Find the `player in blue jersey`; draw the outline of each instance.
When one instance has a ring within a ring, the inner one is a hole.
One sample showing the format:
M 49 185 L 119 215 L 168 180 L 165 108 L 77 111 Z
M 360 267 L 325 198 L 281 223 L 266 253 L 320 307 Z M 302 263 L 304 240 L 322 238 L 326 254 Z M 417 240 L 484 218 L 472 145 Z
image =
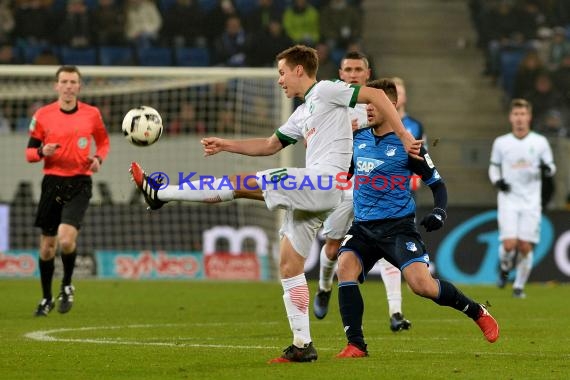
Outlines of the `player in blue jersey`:
M 402 271 L 404 278 L 414 293 L 432 300 L 439 305 L 452 307 L 462 312 L 475 321 L 489 342 L 495 342 L 499 336 L 499 328 L 497 323 L 484 307 L 466 296 L 451 283 L 433 278 L 428 270 L 429 256 L 415 224 L 415 203 L 410 193 L 409 182 L 412 173 L 416 173 L 433 192 L 434 208 L 420 223 L 429 232 L 441 228 L 446 218 L 447 190 L 442 179 L 424 148 L 419 151 L 424 160 L 411 159 L 383 116 L 370 104 L 367 108 L 370 127 L 355 132 L 353 146 L 354 177 L 350 180 L 354 187 L 354 222 L 342 242 L 339 254 L 337 277 L 339 282 L 339 307 L 348 344 L 336 357 L 341 358 L 363 357 L 368 355 L 362 328 L 364 305 L 359 286 L 365 279 L 367 274 L 377 261 L 384 258 Z M 395 106 L 397 98 L 394 82 L 388 79 L 372 81 L 368 86 L 382 89 Z

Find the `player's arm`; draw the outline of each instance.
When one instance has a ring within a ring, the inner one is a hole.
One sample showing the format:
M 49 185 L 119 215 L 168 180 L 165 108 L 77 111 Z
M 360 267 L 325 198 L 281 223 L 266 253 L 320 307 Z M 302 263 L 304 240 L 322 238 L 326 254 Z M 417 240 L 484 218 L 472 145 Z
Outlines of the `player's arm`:
M 410 132 L 406 130 L 396 109 L 382 90 L 365 86 L 362 86 L 358 92 L 357 103 L 371 103 L 385 118 L 396 134 L 402 142 L 406 150 L 411 157 L 421 160 L 420 152 L 420 148 L 422 144 L 422 140 L 417 140 L 412 136 Z
M 554 163 L 552 151 L 550 145 L 546 139 L 544 139 L 545 147 L 540 157 L 540 169 L 544 176 L 549 177 L 553 177 L 556 172 L 556 167 Z
M 110 140 L 102 118 L 102 117 L 99 111 L 98 114 L 93 133 L 93 137 L 95 141 L 96 147 L 96 151 L 94 156 L 99 162 L 100 165 L 106 158 L 110 149 Z
M 491 156 L 490 163 L 488 171 L 488 175 L 491 182 L 499 191 L 506 192 L 510 192 L 510 184 L 506 183 L 503 177 L 501 167 L 502 157 L 500 151 L 500 145 L 498 141 L 499 140 L 495 140 L 491 152 Z
M 223 139 L 215 137 L 206 137 L 201 140 L 204 150 L 204 155 L 207 156 L 213 155 L 223 151 L 227 152 L 240 154 L 250 156 L 267 156 L 272 155 L 280 151 L 285 146 L 277 135 L 276 133 L 267 138 L 258 138 L 235 140 L 227 139 Z
M 420 224 L 424 226 L 427 232 L 440 229 L 443 225 L 447 217 L 447 200 L 448 198 L 446 185 L 436 169 L 434 164 L 424 147 L 420 147 L 420 155 L 424 160 L 419 160 L 411 158 L 409 160 L 410 169 L 416 174 L 421 177 L 422 181 L 428 186 L 432 192 L 434 205 L 432 210 L 422 220 Z

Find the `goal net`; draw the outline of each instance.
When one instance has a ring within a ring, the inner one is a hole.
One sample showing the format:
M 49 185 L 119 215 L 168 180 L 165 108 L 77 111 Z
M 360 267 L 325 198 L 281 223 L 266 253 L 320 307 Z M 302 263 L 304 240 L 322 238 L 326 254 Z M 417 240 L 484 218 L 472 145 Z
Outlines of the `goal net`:
M 268 211 L 263 202 L 240 200 L 225 204 L 211 205 L 181 203 L 169 204 L 162 209 L 151 213 L 146 210 L 142 198 L 129 179 L 128 168 L 131 161 L 137 161 L 150 173 L 159 171 L 167 174 L 172 185 L 192 173 L 199 175 L 223 176 L 291 165 L 291 154 L 285 150 L 275 156 L 253 157 L 224 153 L 204 158 L 200 139 L 206 135 L 234 138 L 267 137 L 290 115 L 292 104 L 276 83 L 276 71 L 272 69 L 182 68 L 110 67 L 80 67 L 83 79 L 80 100 L 100 108 L 111 139 L 111 150 L 99 173 L 93 175 L 93 197 L 78 243 L 79 250 L 138 250 L 201 252 L 205 249 L 222 252 L 263 250 L 270 251 L 277 240 L 278 214 Z M 37 249 L 39 230 L 33 227 L 42 176 L 42 163 L 26 163 L 24 151 L 28 141 L 28 128 L 30 117 L 38 107 L 57 99 L 53 86 L 56 67 L 16 66 L 0 66 L 0 129 L 2 133 L 0 139 L 0 204 L 9 207 L 8 237 L 1 238 L 0 251 L 8 249 Z M 136 147 L 128 143 L 121 133 L 122 118 L 130 108 L 147 105 L 159 110 L 163 119 L 164 131 L 160 141 L 149 147 Z M 252 230 L 263 231 L 269 242 L 266 248 L 256 247 L 256 232 L 244 235 L 239 248 L 231 240 L 244 229 Z M 213 246 L 204 240 L 212 230 L 223 232 Z

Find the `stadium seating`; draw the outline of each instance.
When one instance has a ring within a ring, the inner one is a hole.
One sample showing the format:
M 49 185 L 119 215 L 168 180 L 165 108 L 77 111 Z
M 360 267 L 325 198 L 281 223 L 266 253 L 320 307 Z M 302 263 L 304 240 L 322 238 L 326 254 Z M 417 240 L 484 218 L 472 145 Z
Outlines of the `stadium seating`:
M 172 49 L 165 47 L 148 47 L 146 48 L 137 49 L 137 57 L 139 65 L 144 66 L 171 66 L 173 63 Z
M 36 58 L 45 51 L 51 51 L 51 49 L 48 45 L 22 45 L 18 47 L 18 53 L 20 61 L 25 64 L 33 64 Z
M 99 49 L 99 64 L 106 66 L 126 66 L 134 64 L 135 58 L 131 47 L 125 46 L 100 46 Z
M 62 64 L 81 65 L 98 65 L 97 52 L 97 48 L 80 48 L 62 47 L 60 51 L 60 59 Z
M 175 64 L 178 66 L 183 66 L 204 67 L 208 66 L 210 62 L 209 52 L 207 48 L 181 48 L 175 48 Z

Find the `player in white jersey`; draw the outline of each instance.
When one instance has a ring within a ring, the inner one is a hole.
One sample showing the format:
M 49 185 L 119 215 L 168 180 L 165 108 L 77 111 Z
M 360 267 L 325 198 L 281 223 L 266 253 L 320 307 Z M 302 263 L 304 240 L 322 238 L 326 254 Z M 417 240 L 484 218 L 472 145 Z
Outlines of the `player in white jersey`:
M 351 190 L 344 190 L 342 201 L 327 218 L 324 223 L 323 233 L 325 237 L 325 243 L 322 248 L 320 254 L 319 283 L 317 292 L 314 299 L 313 310 L 316 318 L 323 319 L 328 312 L 334 274 L 337 262 L 337 255 L 341 242 L 352 223 L 353 217 L 353 195 Z M 390 329 L 395 332 L 411 328 L 411 322 L 404 318 L 402 311 L 401 271 L 384 259 L 380 259 L 378 265 L 386 290 L 390 320 Z M 369 80 L 371 73 L 368 60 L 364 55 L 358 52 L 349 52 L 343 57 L 339 71 L 339 78 L 349 84 L 364 85 Z M 368 127 L 366 104 L 358 104 L 349 111 L 353 130 Z
M 512 132 L 496 138 L 493 144 L 490 161 L 489 178 L 498 190 L 498 224 L 501 243 L 499 250 L 500 272 L 498 286 L 503 288 L 506 284 L 509 271 L 516 265 L 516 274 L 513 286 L 513 297 L 525 298 L 524 287 L 529 277 L 532 267 L 534 246 L 539 242 L 541 213 L 541 169 L 549 176 L 553 176 L 556 170 L 550 145 L 545 137 L 530 130 L 532 107 L 530 103 L 523 99 L 512 99 L 509 116 Z
M 201 181 L 194 181 L 163 188 L 156 180 L 148 176 L 137 163 L 131 163 L 131 175 L 151 209 L 157 209 L 172 200 L 214 203 L 241 198 L 245 198 L 265 201 L 269 209 L 285 208 L 285 216 L 280 232 L 280 273 L 285 307 L 294 341 L 279 358 L 271 359 L 271 363 L 315 361 L 318 355 L 312 343 L 309 325 L 309 292 L 304 272 L 304 264 L 317 231 L 328 214 L 340 201 L 342 192 L 335 184 L 337 174 L 348 172 L 352 154 L 352 137 L 348 109 L 357 103 L 371 102 L 385 113 L 389 124 L 394 127 L 411 157 L 418 157 L 421 141 L 417 141 L 404 128 L 396 111 L 383 91 L 363 86 L 350 85 L 340 81 L 316 81 L 318 58 L 314 49 L 301 45 L 296 45 L 277 54 L 278 82 L 289 98 L 297 97 L 305 100 L 271 137 L 234 140 L 211 137 L 201 139 L 206 157 L 223 151 L 253 156 L 263 156 L 275 154 L 288 145 L 304 139 L 307 143 L 305 168 L 280 168 L 214 179 L 206 189 Z M 297 186 L 302 180 L 305 187 Z M 306 186 L 311 182 L 315 187 Z

